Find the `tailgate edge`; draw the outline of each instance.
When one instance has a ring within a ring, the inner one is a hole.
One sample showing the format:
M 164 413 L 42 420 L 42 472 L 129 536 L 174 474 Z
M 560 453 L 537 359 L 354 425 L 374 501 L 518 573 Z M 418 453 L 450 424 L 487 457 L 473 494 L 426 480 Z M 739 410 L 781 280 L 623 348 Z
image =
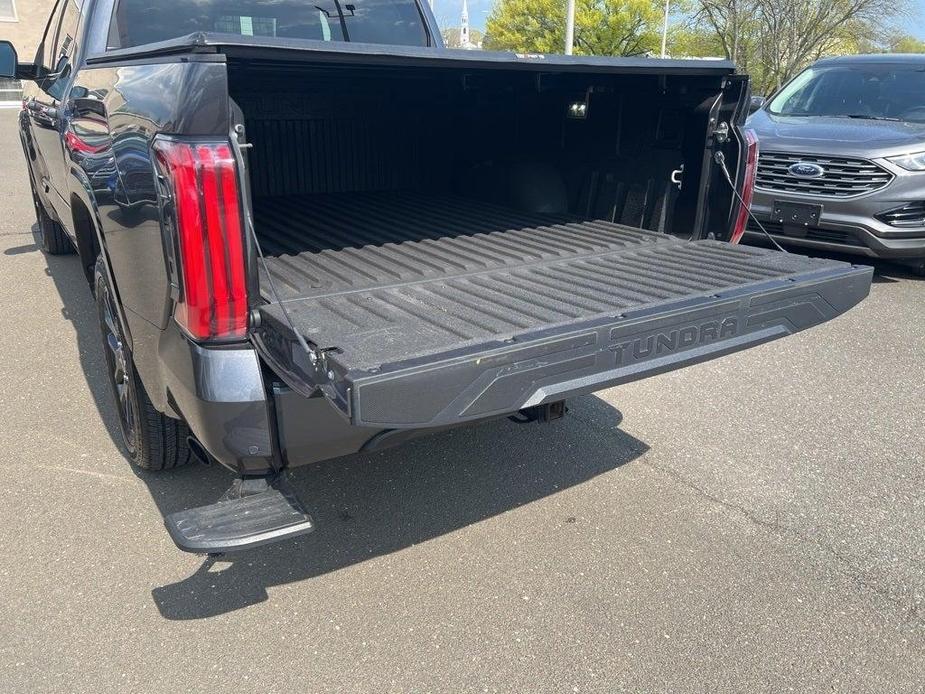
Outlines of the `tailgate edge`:
M 396 428 L 436 427 L 514 412 L 522 408 L 592 392 L 716 358 L 804 330 L 833 319 L 863 300 L 869 294 L 873 268 L 844 265 L 735 288 L 710 296 L 676 301 L 577 326 L 568 326 L 556 334 L 520 336 L 513 344 L 409 365 L 396 365 L 377 373 L 357 371 L 345 374 L 352 423 L 361 426 Z

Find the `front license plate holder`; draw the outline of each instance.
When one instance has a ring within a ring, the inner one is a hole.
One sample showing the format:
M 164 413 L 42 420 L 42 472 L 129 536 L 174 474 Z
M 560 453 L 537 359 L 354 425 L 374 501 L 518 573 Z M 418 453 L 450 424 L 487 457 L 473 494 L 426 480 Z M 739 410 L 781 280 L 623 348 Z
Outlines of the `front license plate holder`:
M 787 235 L 805 235 L 807 228 L 819 226 L 823 209 L 822 205 L 794 203 L 775 201 L 773 211 L 773 219 L 782 225 Z

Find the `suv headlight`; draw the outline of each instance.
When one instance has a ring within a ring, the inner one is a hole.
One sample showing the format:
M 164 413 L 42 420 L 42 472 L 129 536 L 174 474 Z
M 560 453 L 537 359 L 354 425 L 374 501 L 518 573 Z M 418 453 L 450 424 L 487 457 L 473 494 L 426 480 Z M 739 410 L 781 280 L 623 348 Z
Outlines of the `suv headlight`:
M 925 152 L 921 152 L 887 158 L 889 162 L 909 171 L 914 171 L 918 172 L 925 171 Z

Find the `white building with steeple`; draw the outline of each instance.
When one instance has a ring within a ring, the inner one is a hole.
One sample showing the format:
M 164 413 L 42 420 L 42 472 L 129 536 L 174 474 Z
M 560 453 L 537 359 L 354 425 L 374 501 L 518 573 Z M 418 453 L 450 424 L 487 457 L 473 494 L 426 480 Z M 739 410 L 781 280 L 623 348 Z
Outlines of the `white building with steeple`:
M 466 49 L 470 49 L 475 47 L 470 40 L 468 7 L 467 0 L 463 0 L 460 25 L 460 33 L 459 37 L 460 47 Z

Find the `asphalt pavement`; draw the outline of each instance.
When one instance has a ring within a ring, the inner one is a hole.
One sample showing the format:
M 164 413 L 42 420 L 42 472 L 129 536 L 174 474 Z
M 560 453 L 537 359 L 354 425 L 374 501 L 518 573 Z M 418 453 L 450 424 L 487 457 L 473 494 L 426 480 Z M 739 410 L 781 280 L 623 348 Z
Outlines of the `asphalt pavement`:
M 163 528 L 164 513 L 217 500 L 232 478 L 223 469 L 195 466 L 164 474 L 134 473 L 119 447 L 115 409 L 105 383 L 94 305 L 76 257 L 49 257 L 40 252 L 13 109 L 0 116 L 0 692 L 306 692 L 923 691 L 925 664 L 925 282 L 881 263 L 871 297 L 847 315 L 814 330 L 730 357 L 575 400 L 566 419 L 546 426 L 501 422 L 434 435 L 397 449 L 325 462 L 295 472 L 295 483 L 319 527 L 305 538 L 217 562 L 177 551 Z

